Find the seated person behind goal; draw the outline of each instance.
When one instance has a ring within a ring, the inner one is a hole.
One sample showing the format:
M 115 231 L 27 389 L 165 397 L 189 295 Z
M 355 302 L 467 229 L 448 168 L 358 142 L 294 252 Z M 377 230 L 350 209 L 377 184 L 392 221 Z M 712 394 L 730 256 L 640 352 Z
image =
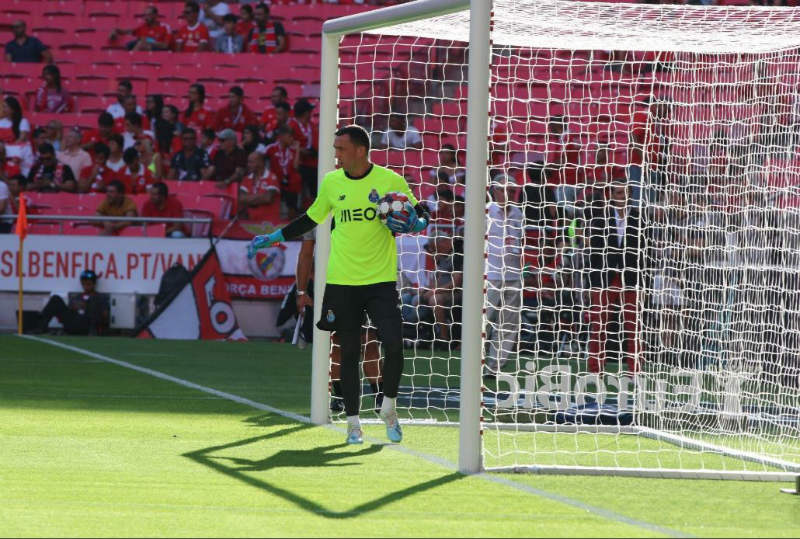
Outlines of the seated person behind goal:
M 279 180 L 276 174 L 266 166 L 264 153 L 252 152 L 248 157 L 248 174 L 241 182 L 239 192 L 239 206 L 242 210 L 247 220 L 269 222 L 276 224 L 280 221 L 281 196 Z
M 142 204 L 141 213 L 141 217 L 151 217 L 180 218 L 184 217 L 184 211 L 181 202 L 175 197 L 170 197 L 168 187 L 164 182 L 158 182 L 148 187 L 149 199 Z M 185 224 L 170 222 L 166 224 L 166 237 L 171 238 L 183 238 L 189 236 Z
M 97 335 L 103 333 L 108 326 L 109 316 L 108 298 L 96 292 L 97 274 L 92 270 L 84 270 L 80 276 L 80 282 L 83 291 L 79 294 L 71 297 L 68 304 L 59 296 L 55 295 L 51 297 L 45 307 L 39 314 L 37 325 L 29 329 L 31 333 L 44 333 L 47 329 L 52 318 L 56 317 L 62 324 L 66 333 L 81 335 Z
M 422 147 L 422 139 L 418 130 L 412 125 L 408 124 L 406 116 L 402 114 L 395 113 L 390 116 L 389 121 L 388 130 L 382 135 L 380 145 L 383 147 L 402 150 L 410 148 L 416 148 L 418 149 Z
M 49 143 L 43 143 L 38 146 L 39 158 L 28 174 L 26 190 L 30 191 L 47 192 L 56 192 L 60 191 L 75 192 L 76 188 L 75 177 L 72 170 L 69 166 L 57 161 L 54 147 Z
M 168 179 L 172 180 L 189 181 L 197 181 L 210 179 L 213 172 L 208 155 L 205 150 L 197 145 L 197 134 L 195 130 L 186 128 L 181 135 L 182 148 L 179 152 L 175 153 L 172 158 L 168 175 Z
M 125 195 L 125 185 L 119 180 L 112 180 L 108 185 L 106 189 L 106 198 L 101 202 L 96 211 L 96 215 L 108 217 L 137 217 L 137 209 L 134 201 Z M 106 221 L 99 224 L 103 229 L 99 235 L 117 235 L 122 229 L 131 224 L 129 221 Z

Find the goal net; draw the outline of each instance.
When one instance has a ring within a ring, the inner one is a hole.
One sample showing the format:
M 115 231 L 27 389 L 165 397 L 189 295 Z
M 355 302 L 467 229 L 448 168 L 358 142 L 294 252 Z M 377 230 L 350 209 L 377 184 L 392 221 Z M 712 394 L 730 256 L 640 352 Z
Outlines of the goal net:
M 769 479 L 800 471 L 800 141 L 800 12 L 794 9 L 620 4 L 549 0 L 494 0 L 490 37 L 488 162 L 485 172 L 485 217 L 483 301 L 483 385 L 480 396 L 460 392 L 462 268 L 466 158 L 469 10 L 343 36 L 339 45 L 338 123 L 363 125 L 373 136 L 372 160 L 404 175 L 435 218 L 424 235 L 398 237 L 406 361 L 399 402 L 410 422 L 457 423 L 460 399 L 481 399 L 481 458 L 485 469 Z

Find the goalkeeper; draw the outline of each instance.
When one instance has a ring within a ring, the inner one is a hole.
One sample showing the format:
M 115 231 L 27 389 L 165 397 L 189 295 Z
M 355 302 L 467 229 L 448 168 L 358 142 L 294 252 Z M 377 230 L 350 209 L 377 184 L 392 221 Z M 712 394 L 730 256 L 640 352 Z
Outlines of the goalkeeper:
M 403 367 L 402 322 L 396 285 L 397 273 L 397 248 L 393 237 L 395 233 L 420 232 L 426 228 L 429 216 L 414 197 L 403 177 L 369 161 L 370 140 L 367 131 L 358 126 L 352 125 L 337 130 L 334 144 L 335 156 L 341 168 L 325 174 L 316 199 L 305 214 L 271 234 L 254 237 L 248 248 L 248 256 L 252 257 L 257 250 L 288 240 L 298 238 L 315 227 L 333 213 L 336 226 L 331 235 L 331 247 L 321 319 L 317 323 L 318 329 L 337 332 L 341 348 L 341 386 L 348 426 L 347 443 L 358 444 L 364 441 L 359 419 L 360 388 L 359 365 L 362 321 L 365 311 L 375 326 L 384 349 L 383 382 L 384 397 L 379 415 L 386 425 L 387 437 L 393 442 L 401 442 L 402 434 L 396 411 L 396 400 Z M 409 199 L 402 210 L 389 213 L 385 227 L 378 215 L 377 202 L 388 192 L 402 192 Z

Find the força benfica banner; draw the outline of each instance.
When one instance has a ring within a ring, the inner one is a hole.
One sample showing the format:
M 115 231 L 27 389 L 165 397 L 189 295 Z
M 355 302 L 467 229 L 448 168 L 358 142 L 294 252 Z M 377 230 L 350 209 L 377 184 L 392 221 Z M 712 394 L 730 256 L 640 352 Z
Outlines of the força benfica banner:
M 213 246 L 192 271 L 190 279 L 183 288 L 177 291 L 139 328 L 135 331 L 135 335 L 140 338 L 198 340 L 247 340 L 239 327 L 224 280 L 217 254 Z
M 181 263 L 191 271 L 209 250 L 210 242 L 206 239 L 172 239 L 162 238 L 29 235 L 25 240 L 23 261 L 24 287 L 26 292 L 51 292 L 77 289 L 80 272 L 91 268 L 99 275 L 98 288 L 99 292 L 122 293 L 156 294 L 164 272 L 175 263 Z M 289 242 L 278 248 L 265 249 L 252 262 L 246 258 L 246 240 L 221 240 L 216 247 L 229 294 L 234 298 L 261 299 L 281 299 L 293 283 L 300 242 Z M 17 263 L 18 241 L 16 235 L 4 234 L 0 236 L 0 291 L 17 291 Z

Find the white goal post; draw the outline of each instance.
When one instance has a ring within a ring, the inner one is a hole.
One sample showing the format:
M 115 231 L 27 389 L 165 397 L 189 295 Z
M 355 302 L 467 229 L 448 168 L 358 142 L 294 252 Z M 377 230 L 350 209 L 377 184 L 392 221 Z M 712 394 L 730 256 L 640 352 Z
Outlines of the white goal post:
M 418 0 L 325 22 L 323 26 L 320 113 L 319 178 L 334 167 L 333 133 L 342 122 L 366 125 L 376 141 L 386 139 L 390 117 L 400 115 L 421 131 L 421 145 L 412 151 L 373 150 L 373 159 L 423 183 L 422 192 L 438 196 L 437 182 L 463 183 L 464 214 L 459 229 L 444 235 L 463 240 L 463 281 L 460 285 L 459 323 L 451 308 L 444 323 L 434 299 L 429 310 L 419 297 L 403 308 L 419 316 L 407 324 L 428 325 L 434 341 L 460 327 L 459 350 L 445 340 L 445 353 L 409 340 L 408 385 L 400 391 L 410 422 L 458 425 L 460 472 L 500 471 L 788 481 L 800 472 L 800 158 L 800 9 L 786 8 L 650 5 L 559 0 Z M 590 242 L 596 223 L 614 223 L 626 231 L 632 214 L 639 220 L 634 279 L 629 283 L 595 284 L 592 265 L 615 249 Z M 330 334 L 314 329 L 310 417 L 316 425 L 330 422 Z M 455 167 L 464 167 L 463 179 L 444 179 L 425 168 L 446 142 L 454 144 Z M 330 243 L 330 225 L 318 226 L 314 293 L 322 298 Z M 621 181 L 627 188 L 624 212 L 605 204 Z M 442 259 L 456 249 L 435 243 L 437 232 L 429 232 L 427 248 Z M 598 287 L 624 289 L 612 305 Z M 494 357 L 499 364 L 492 378 L 482 378 Z M 314 316 L 320 319 L 321 301 L 314 302 Z M 539 293 L 549 286 L 557 300 Z
M 464 335 L 460 385 L 463 393 L 471 394 L 473 398 L 460 400 L 460 444 L 459 469 L 465 473 L 478 473 L 481 469 L 480 440 L 480 379 L 482 356 L 483 260 L 482 244 L 485 231 L 484 201 L 486 189 L 486 174 L 488 123 L 489 38 L 490 1 L 471 2 L 467 0 L 423 0 L 329 21 L 323 25 L 320 112 L 319 179 L 335 166 L 332 137 L 338 122 L 338 61 L 339 41 L 343 35 L 427 18 L 470 8 L 473 14 L 472 20 L 485 22 L 469 26 L 470 38 L 474 44 L 469 68 L 471 74 L 468 129 L 471 134 L 468 141 L 467 194 L 465 198 L 475 202 L 466 204 L 465 254 L 464 289 L 473 292 L 464 296 Z M 323 424 L 329 421 L 328 399 L 329 395 L 330 347 L 329 333 L 315 329 L 313 349 L 311 397 L 311 418 L 314 423 Z M 316 238 L 315 297 L 321 298 L 324 292 L 325 264 L 329 253 L 330 226 L 319 227 Z M 315 320 L 321 316 L 321 301 L 314 304 Z

